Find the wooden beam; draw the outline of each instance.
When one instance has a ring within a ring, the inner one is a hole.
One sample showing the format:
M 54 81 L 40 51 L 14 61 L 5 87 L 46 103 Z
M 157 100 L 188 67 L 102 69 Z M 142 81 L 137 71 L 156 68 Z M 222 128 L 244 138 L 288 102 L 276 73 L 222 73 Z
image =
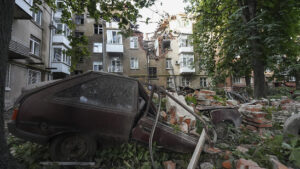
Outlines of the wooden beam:
M 206 133 L 204 129 L 203 128 L 201 135 L 199 139 L 196 147 L 193 154 L 189 164 L 187 168 L 188 169 L 195 169 L 198 163 L 199 158 L 204 146 L 206 135 Z

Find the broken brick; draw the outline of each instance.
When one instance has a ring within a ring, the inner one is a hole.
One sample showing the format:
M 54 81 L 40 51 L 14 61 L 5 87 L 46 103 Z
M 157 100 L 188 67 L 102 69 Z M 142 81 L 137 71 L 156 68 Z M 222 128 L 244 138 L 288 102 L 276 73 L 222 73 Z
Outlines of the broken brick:
M 249 130 L 253 131 L 257 131 L 257 128 L 253 126 L 249 125 L 248 125 L 245 127 Z
M 207 90 L 201 90 L 199 93 L 207 95 L 216 95 L 216 92 L 215 91 Z
M 251 160 L 246 160 L 241 158 L 241 159 L 238 160 L 236 164 L 236 169 L 247 169 L 245 168 L 252 169 L 262 169 L 264 168 L 260 168 L 258 164 L 255 162 Z
M 226 152 L 225 150 L 224 158 L 225 160 L 229 160 L 231 155 L 232 155 L 232 152 L 227 150 Z
M 175 163 L 171 161 L 165 161 L 164 163 L 163 161 L 164 169 L 176 169 L 176 163 Z
M 248 152 L 249 151 L 248 148 L 242 147 L 243 146 L 239 146 L 235 149 L 237 149 L 237 151 L 244 153 Z
M 207 145 L 205 145 L 204 148 L 204 152 L 211 154 L 216 154 L 221 152 L 221 150 L 215 147 L 211 147 Z
M 229 160 L 227 160 L 222 163 L 222 167 L 226 169 L 231 169 L 232 168 L 231 161 Z
M 161 115 L 163 120 L 166 121 L 167 121 L 167 115 L 165 111 L 161 111 L 160 115 Z

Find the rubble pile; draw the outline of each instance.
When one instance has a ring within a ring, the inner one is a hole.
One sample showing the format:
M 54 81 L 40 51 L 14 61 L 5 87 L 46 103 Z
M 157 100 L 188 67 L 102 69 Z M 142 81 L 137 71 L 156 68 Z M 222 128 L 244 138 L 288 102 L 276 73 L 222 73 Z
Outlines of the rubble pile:
M 166 111 L 168 112 L 161 112 L 162 119 L 168 123 L 174 126 L 175 125 L 179 127 L 179 129 L 185 133 L 187 133 L 191 132 L 191 134 L 195 133 L 193 132 L 192 132 L 195 128 L 196 122 L 196 118 L 192 115 L 170 98 L 168 97 L 166 97 Z M 193 107 L 188 105 L 185 100 L 185 97 L 181 95 L 177 95 L 176 93 L 172 93 L 172 95 L 176 98 L 182 103 L 184 104 L 192 110 L 193 110 Z

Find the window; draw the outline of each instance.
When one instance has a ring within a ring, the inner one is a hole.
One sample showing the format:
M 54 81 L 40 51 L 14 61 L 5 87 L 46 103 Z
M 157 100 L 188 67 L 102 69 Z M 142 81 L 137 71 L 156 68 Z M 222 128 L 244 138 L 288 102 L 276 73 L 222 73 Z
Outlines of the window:
M 139 67 L 139 65 L 138 58 L 132 58 L 134 57 L 130 58 L 130 68 L 133 69 L 138 69 Z
M 77 25 L 84 24 L 84 15 L 76 15 L 75 18 L 75 22 Z
M 172 67 L 171 58 L 167 58 L 166 61 L 166 69 L 172 69 Z
M 241 83 L 240 78 L 241 77 L 234 77 L 233 79 L 233 83 L 236 84 L 240 84 Z
M 207 87 L 207 78 L 200 78 L 200 87 L 204 88 Z
M 57 0 L 56 6 L 57 4 L 58 11 L 61 11 L 64 6 L 64 2 L 61 0 Z
M 190 79 L 185 77 L 182 77 L 182 86 L 190 86 Z
M 103 29 L 102 24 L 94 24 L 94 34 L 102 34 L 103 33 Z
M 62 35 L 66 36 L 66 37 L 70 35 L 70 30 L 66 24 L 59 23 L 57 20 L 56 22 L 58 22 L 57 25 L 57 27 L 55 31 L 55 34 Z
M 192 46 L 191 43 L 191 39 L 190 41 L 189 36 L 185 35 L 182 35 L 184 36 L 180 38 L 179 41 L 179 47 L 188 47 Z
M 184 67 L 192 67 L 193 65 L 194 59 L 193 55 L 184 54 L 183 56 L 182 54 L 182 61 L 181 66 Z
M 102 62 L 93 62 L 93 70 L 96 71 L 102 71 L 103 70 L 103 66 Z
M 39 25 L 41 25 L 42 13 L 39 9 L 37 13 L 33 12 L 32 13 L 32 20 Z
M 134 49 L 138 48 L 138 37 L 130 37 L 130 48 L 134 48 Z
M 94 43 L 93 48 L 93 52 L 96 53 L 102 53 L 102 43 Z
M 110 44 L 122 44 L 122 35 L 118 33 L 121 31 L 112 30 L 108 30 L 107 33 L 107 43 Z
M 149 78 L 157 78 L 157 68 L 155 67 L 149 67 L 148 71 L 149 69 Z
M 118 58 L 116 57 L 112 59 L 110 68 L 110 72 L 122 72 L 123 70 L 121 64 L 121 60 Z
M 130 112 L 136 108 L 136 100 L 134 96 L 137 91 L 137 86 L 135 82 L 136 81 L 115 77 L 100 76 L 93 80 L 83 81 L 85 82 L 80 83 L 58 92 L 55 95 L 56 99 L 60 99 L 66 101 L 70 103 L 75 103 L 97 106 L 112 109 L 122 110 L 126 112 Z
M 172 88 L 174 88 L 175 87 L 174 82 L 174 81 L 173 77 L 168 77 L 167 80 L 167 87 Z
M 30 42 L 30 53 L 37 56 L 40 56 L 40 40 L 32 36 L 31 35 Z
M 295 82 L 296 80 L 295 76 L 289 76 L 289 77 L 288 81 L 291 82 Z
M 62 49 L 60 48 L 54 48 L 54 54 L 53 61 L 58 62 L 62 61 L 61 60 L 62 53 Z
M 35 83 L 39 83 L 41 80 L 41 72 L 39 71 L 37 71 L 29 69 L 28 72 L 28 85 L 35 84 Z
M 78 37 L 82 37 L 84 34 L 84 32 L 80 32 L 76 31 L 75 33 L 75 37 L 80 38 Z
M 10 84 L 11 70 L 11 65 L 9 64 L 7 64 L 6 74 L 5 89 L 6 90 L 10 90 Z

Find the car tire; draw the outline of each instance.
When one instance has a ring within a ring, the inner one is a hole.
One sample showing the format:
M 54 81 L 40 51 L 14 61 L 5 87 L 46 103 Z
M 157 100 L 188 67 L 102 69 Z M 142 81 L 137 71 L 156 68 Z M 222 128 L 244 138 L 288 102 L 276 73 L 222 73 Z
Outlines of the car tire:
M 53 161 L 82 161 L 91 160 L 91 158 L 95 155 L 97 147 L 97 143 L 94 137 L 87 135 L 75 133 L 71 133 L 73 134 L 66 134 L 60 135 L 52 139 L 50 143 L 50 155 Z

